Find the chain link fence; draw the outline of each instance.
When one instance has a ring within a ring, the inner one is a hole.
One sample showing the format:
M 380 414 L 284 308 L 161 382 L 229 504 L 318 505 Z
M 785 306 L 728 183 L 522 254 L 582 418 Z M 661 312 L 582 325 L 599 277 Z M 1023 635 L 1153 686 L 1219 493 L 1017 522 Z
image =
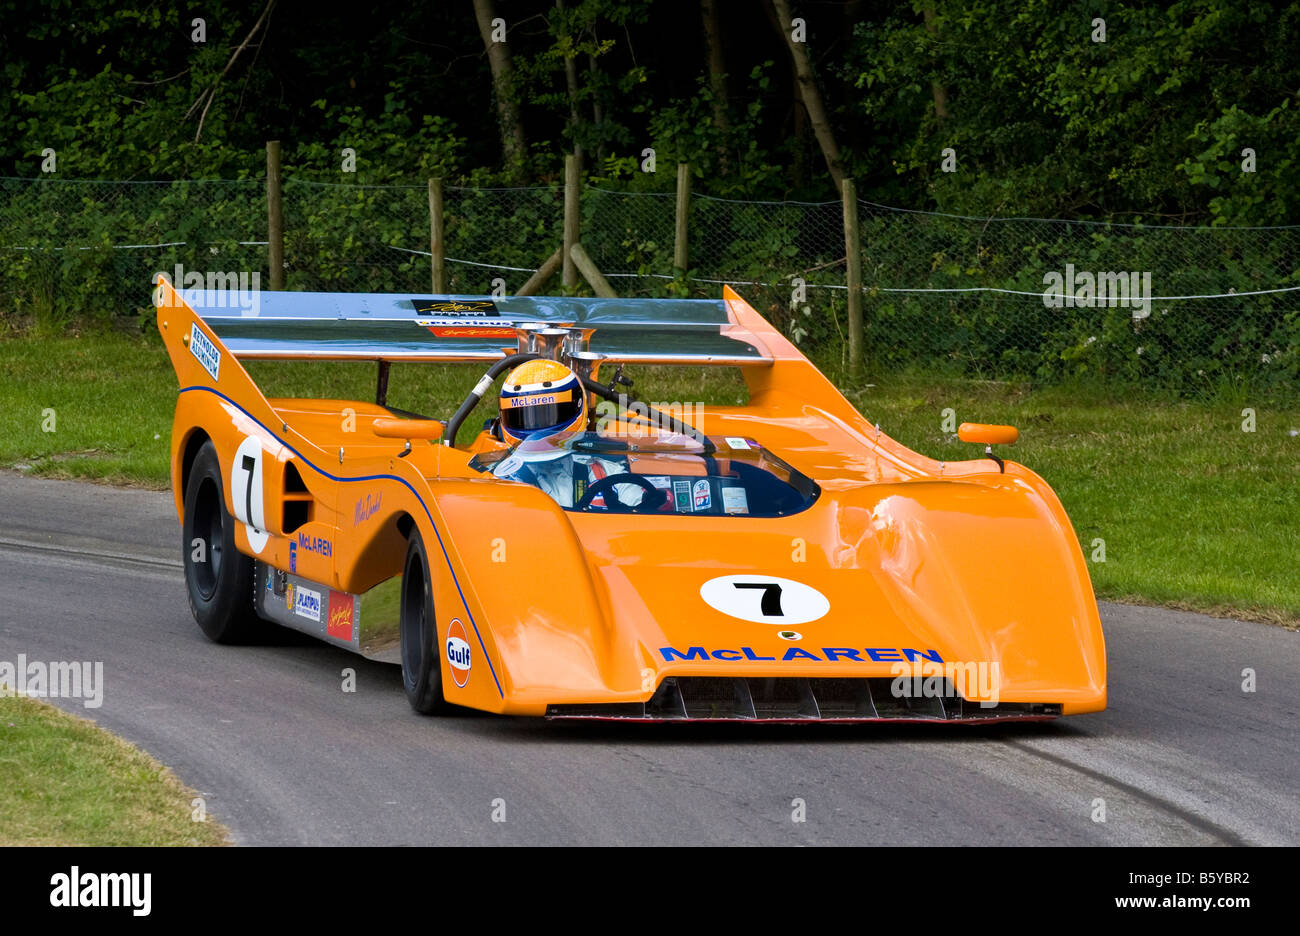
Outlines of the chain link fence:
M 1232 386 L 1296 396 L 1300 377 L 1300 227 L 1242 228 L 1135 225 L 1025 218 L 977 218 L 897 209 L 863 200 L 859 204 L 863 281 L 864 356 L 870 374 L 910 371 L 937 377 L 1095 379 L 1198 397 Z M 258 273 L 267 286 L 266 193 L 261 180 L 145 182 L 0 179 L 0 319 L 52 328 L 150 315 L 147 283 L 154 272 Z M 846 342 L 845 230 L 841 204 L 690 198 L 687 271 L 674 270 L 675 195 L 668 193 L 630 193 L 589 186 L 582 189 L 580 242 L 620 295 L 716 297 L 727 281 L 806 349 L 837 355 Z M 430 292 L 430 207 L 427 187 L 322 183 L 288 178 L 283 187 L 286 289 L 348 292 Z M 503 189 L 446 187 L 444 191 L 446 289 L 456 294 L 514 293 L 562 243 L 564 191 L 562 185 Z M 545 291 L 561 291 L 558 275 Z
M 923 365 L 989 378 L 1016 373 L 1050 381 L 1072 375 L 1171 389 L 1190 396 L 1213 392 L 1226 383 L 1295 393 L 1300 363 L 1300 227 L 1246 228 L 1135 225 L 1025 218 L 989 219 L 904 211 L 863 202 L 860 211 L 865 249 L 863 278 L 869 293 L 867 320 L 867 353 L 881 370 Z

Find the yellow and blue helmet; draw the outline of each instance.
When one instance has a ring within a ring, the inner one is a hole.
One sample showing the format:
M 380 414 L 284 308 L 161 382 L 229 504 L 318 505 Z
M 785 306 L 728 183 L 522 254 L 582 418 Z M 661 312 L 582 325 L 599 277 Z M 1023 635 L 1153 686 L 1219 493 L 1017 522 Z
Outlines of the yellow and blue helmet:
M 577 375 L 562 363 L 546 358 L 523 363 L 509 373 L 502 388 L 500 398 L 500 429 L 503 440 L 511 444 L 544 439 L 556 445 L 585 430 L 587 418 L 586 393 Z

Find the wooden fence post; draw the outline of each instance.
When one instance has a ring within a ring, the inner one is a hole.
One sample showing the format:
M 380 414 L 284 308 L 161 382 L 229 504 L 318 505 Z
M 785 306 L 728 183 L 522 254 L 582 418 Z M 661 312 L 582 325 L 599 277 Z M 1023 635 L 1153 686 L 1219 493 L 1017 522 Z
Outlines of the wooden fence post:
M 269 289 L 274 290 L 284 290 L 284 239 L 280 156 L 281 146 L 279 140 L 266 142 L 267 160 L 268 239 Z
M 690 171 L 688 162 L 680 162 L 678 166 L 676 196 L 675 233 L 674 268 L 684 272 L 688 267 L 688 232 L 690 185 Z
M 574 288 L 578 281 L 578 272 L 570 253 L 571 249 L 579 241 L 580 209 L 579 176 L 578 161 L 576 155 L 570 154 L 565 157 L 565 183 L 563 233 L 563 266 L 562 283 L 565 288 Z
M 617 294 L 607 280 L 601 273 L 580 243 L 576 243 L 569 250 L 575 264 L 599 298 L 618 298 Z
M 842 189 L 847 274 L 849 362 L 852 371 L 859 371 L 862 363 L 863 333 L 861 266 L 861 247 L 856 190 L 853 180 L 845 177 Z
M 531 296 L 537 293 L 562 265 L 563 255 L 563 247 L 556 249 L 553 253 L 516 293 L 515 296 Z
M 442 178 L 429 178 L 428 183 L 428 193 L 431 227 L 432 288 L 435 295 L 441 295 L 446 293 L 444 257 L 444 220 Z

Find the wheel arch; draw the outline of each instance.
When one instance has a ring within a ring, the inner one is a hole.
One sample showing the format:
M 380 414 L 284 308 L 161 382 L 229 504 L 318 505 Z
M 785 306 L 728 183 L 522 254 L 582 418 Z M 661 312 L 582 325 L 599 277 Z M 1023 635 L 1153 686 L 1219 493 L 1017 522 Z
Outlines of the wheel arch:
M 180 517 L 184 519 L 184 502 L 194 461 L 204 444 L 212 440 L 204 429 L 196 426 L 190 430 L 180 448 L 178 487 L 176 494 Z
M 414 518 L 405 510 L 398 510 L 377 522 L 375 527 L 367 530 L 364 541 L 357 540 L 355 552 L 350 559 L 341 564 L 342 586 L 347 590 L 361 594 L 402 573 L 407 548 L 416 525 Z

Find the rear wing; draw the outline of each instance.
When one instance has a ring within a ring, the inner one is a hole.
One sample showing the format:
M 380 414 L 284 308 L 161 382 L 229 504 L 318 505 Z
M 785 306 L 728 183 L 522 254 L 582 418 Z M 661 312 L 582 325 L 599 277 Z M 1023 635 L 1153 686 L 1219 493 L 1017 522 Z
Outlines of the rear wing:
M 495 362 L 519 350 L 517 326 L 534 322 L 588 330 L 589 349 L 616 363 L 737 366 L 749 390 L 748 408 L 774 418 L 823 420 L 845 434 L 845 444 L 864 444 L 881 451 L 901 467 L 917 457 L 872 427 L 803 353 L 730 287 L 724 286 L 721 300 L 619 299 L 455 296 L 178 290 L 164 277 L 155 283 L 158 326 L 182 390 L 206 388 L 270 426 L 278 416 L 239 361 L 243 359 L 367 360 L 378 362 L 375 403 L 386 407 L 389 364 L 394 361 Z
M 770 325 L 728 288 L 724 300 L 448 296 L 219 290 L 192 289 L 175 290 L 235 359 L 286 359 L 459 362 L 497 360 L 517 349 L 517 327 L 531 322 L 585 330 L 589 348 L 612 362 L 748 366 L 770 364 L 774 360 L 772 342 L 761 333 L 775 334 Z M 756 321 L 743 321 L 737 303 Z

